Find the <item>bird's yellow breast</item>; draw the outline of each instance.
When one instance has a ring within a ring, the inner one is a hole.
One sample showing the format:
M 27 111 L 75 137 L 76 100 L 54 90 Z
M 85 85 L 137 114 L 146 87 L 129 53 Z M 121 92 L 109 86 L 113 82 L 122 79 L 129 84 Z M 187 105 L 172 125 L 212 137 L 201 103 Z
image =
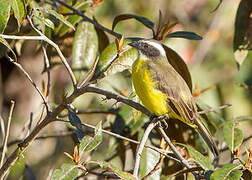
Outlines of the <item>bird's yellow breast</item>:
M 139 97 L 145 107 L 151 112 L 158 116 L 164 115 L 170 111 L 167 105 L 167 96 L 156 88 L 156 82 L 151 78 L 150 74 L 146 65 L 148 62 L 148 60 L 140 59 L 134 62 L 132 69 L 132 77 L 133 83 L 136 93 Z

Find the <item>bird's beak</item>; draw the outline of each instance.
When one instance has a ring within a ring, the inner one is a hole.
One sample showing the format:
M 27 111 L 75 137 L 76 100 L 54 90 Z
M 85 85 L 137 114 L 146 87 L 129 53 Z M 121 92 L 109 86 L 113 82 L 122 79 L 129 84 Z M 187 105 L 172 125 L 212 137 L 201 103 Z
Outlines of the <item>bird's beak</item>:
M 135 41 L 130 43 L 127 45 L 133 46 L 131 47 L 137 48 L 137 41 Z

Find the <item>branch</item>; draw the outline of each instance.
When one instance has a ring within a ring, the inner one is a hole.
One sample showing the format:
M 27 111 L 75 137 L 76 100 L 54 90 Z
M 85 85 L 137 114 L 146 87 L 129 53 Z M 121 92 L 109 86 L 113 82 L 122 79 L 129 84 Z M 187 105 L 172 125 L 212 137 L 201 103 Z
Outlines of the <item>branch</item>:
M 153 119 L 148 126 L 145 131 L 140 143 L 136 152 L 136 156 L 134 168 L 133 173 L 133 177 L 134 175 L 137 180 L 138 178 L 138 172 L 140 164 L 141 155 L 145 144 L 148 139 L 148 137 L 153 128 L 155 128 L 158 123 L 159 122 L 155 120 L 157 119 Z
M 167 144 L 168 144 L 175 155 L 180 161 L 184 167 L 185 166 L 187 169 L 191 169 L 192 168 L 188 162 L 188 161 L 185 160 L 182 156 L 177 150 L 176 148 L 172 143 L 170 139 L 166 134 L 162 127 L 160 125 L 158 128 L 161 134 L 164 138 Z M 197 173 L 193 172 L 191 173 L 196 177 L 194 178 L 199 179 L 199 175 Z
M 203 111 L 197 112 L 200 114 L 204 114 L 212 112 L 215 112 L 219 110 L 224 109 L 228 107 L 232 106 L 232 104 L 225 104 L 216 108 L 213 108 L 207 109 Z
M 43 40 L 46 41 L 46 42 L 54 47 L 59 55 L 61 60 L 63 64 L 67 70 L 72 81 L 74 88 L 76 88 L 77 82 L 73 72 L 67 61 L 61 51 L 57 44 L 56 44 L 46 36 L 37 29 L 36 28 L 33 24 L 33 23 L 30 17 L 28 15 L 27 18 L 30 24 L 35 31 L 42 37 L 43 37 Z
M 3 143 L 3 149 L 1 157 L 0 167 L 2 167 L 4 161 L 6 150 L 7 152 L 7 143 L 9 135 L 10 130 L 10 126 L 12 118 L 13 110 L 14 110 L 15 102 L 11 100 L 11 105 L 9 114 L 8 119 L 8 120 L 5 132 L 5 137 Z
M 60 0 L 53 0 L 51 1 L 57 2 L 63 6 L 69 9 L 74 13 L 79 16 L 83 18 L 83 20 L 91 23 L 96 27 L 114 36 L 119 39 L 121 39 L 122 35 L 115 32 L 103 26 L 96 21 L 95 21 L 91 19 L 85 15 L 80 11 L 72 7 Z
M 24 69 L 21 64 L 18 63 L 14 61 L 11 57 L 7 56 L 9 61 L 15 65 L 26 77 L 30 82 L 39 94 L 41 97 L 43 101 L 43 102 L 45 105 L 47 112 L 49 112 L 49 107 L 47 102 L 44 96 L 40 90 L 37 86 L 35 82 L 34 82 L 30 76 Z
M 71 104 L 76 98 L 85 93 L 90 92 L 99 94 L 104 95 L 108 98 L 110 99 L 114 99 L 118 101 L 126 104 L 136 109 L 149 116 L 151 116 L 151 113 L 145 108 L 141 105 L 120 95 L 115 94 L 95 87 L 90 86 L 86 86 L 84 87 L 75 89 L 73 93 L 68 97 L 50 113 L 39 123 L 29 135 L 23 141 L 23 142 L 18 145 L 19 147 L 9 156 L 7 160 L 1 168 L 0 171 L 0 180 L 7 173 L 11 166 L 15 163 L 19 156 L 21 154 L 25 151 L 30 144 L 36 137 L 42 129 L 48 125 L 50 123 L 56 120 L 58 115 L 64 110 L 67 104 Z

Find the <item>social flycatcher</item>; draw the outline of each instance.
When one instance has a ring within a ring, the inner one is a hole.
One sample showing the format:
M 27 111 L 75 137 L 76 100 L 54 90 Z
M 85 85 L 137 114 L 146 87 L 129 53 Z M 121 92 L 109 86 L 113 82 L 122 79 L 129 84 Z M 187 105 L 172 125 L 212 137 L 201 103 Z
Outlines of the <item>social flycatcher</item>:
M 132 75 L 133 83 L 136 93 L 139 97 L 145 107 L 152 113 L 158 116 L 166 114 L 170 117 L 178 119 L 182 121 L 192 127 L 198 130 L 198 131 L 205 141 L 214 155 L 218 157 L 218 150 L 216 145 L 209 131 L 205 126 L 201 120 L 199 116 L 195 102 L 193 98 L 190 90 L 188 86 L 184 80 L 180 75 L 171 65 L 167 60 L 166 53 L 162 45 L 158 41 L 150 39 L 152 40 L 141 40 L 130 43 L 129 45 L 137 49 L 138 51 L 138 56 L 137 60 L 133 64 L 132 71 Z

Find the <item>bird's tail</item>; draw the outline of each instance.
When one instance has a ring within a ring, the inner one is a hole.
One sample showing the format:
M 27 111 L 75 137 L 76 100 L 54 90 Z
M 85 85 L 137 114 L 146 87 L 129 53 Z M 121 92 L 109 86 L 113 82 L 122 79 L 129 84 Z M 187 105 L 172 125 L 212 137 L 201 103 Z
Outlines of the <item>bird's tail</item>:
M 195 124 L 198 126 L 198 130 L 200 134 L 210 149 L 212 153 L 213 153 L 215 157 L 218 157 L 219 153 L 217 146 L 211 135 L 211 134 L 204 124 L 203 123 L 198 115 L 197 115 L 195 120 Z

